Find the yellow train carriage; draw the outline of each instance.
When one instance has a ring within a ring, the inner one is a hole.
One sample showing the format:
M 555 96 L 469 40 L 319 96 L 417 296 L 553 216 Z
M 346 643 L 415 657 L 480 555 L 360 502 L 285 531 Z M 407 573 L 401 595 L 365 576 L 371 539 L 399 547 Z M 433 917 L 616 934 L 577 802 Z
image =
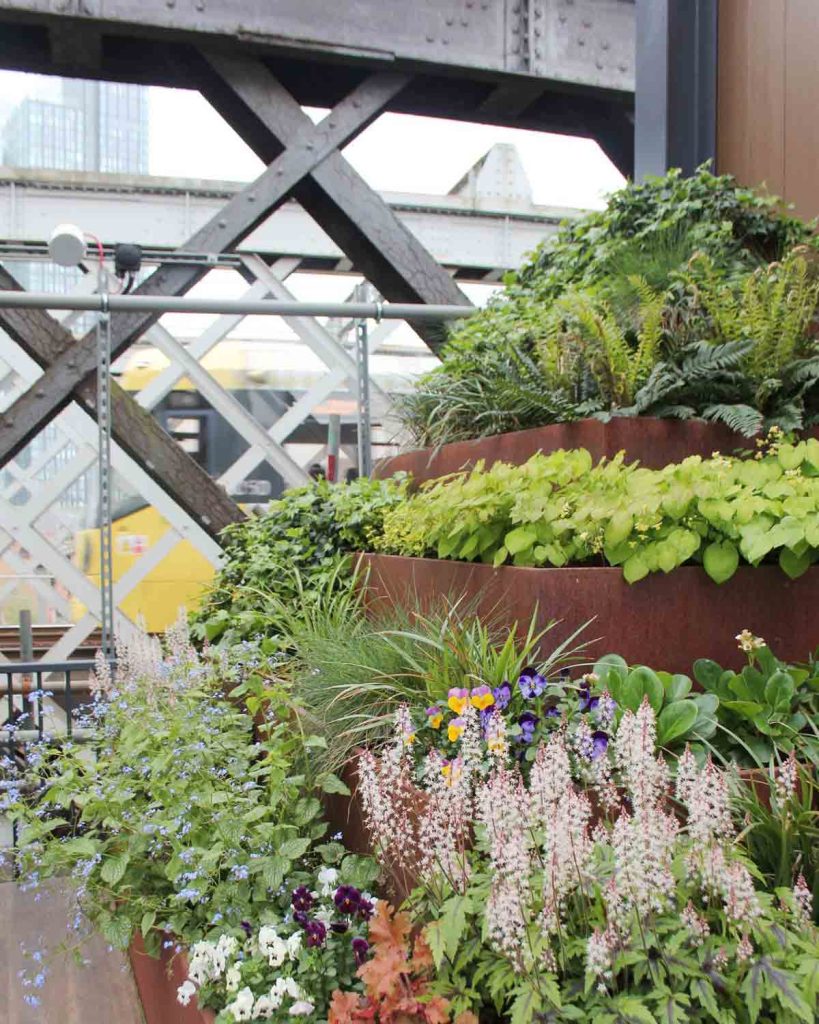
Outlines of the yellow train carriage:
M 181 607 L 194 610 L 215 573 L 212 564 L 188 541 L 180 541 L 117 605 L 134 622 L 141 618 L 149 632 L 160 632 L 175 620 Z M 153 410 L 161 425 L 213 476 L 218 477 L 241 455 L 247 446 L 243 438 L 210 406 L 185 378 Z M 240 344 L 227 342 L 218 344 L 202 361 L 213 377 L 242 403 L 263 426 L 270 427 L 294 401 L 292 393 L 273 386 L 264 374 L 246 369 L 245 352 Z M 116 584 L 169 528 L 167 521 L 140 497 L 133 495 L 115 505 L 113 519 L 113 576 Z M 145 388 L 169 363 L 155 348 L 136 352 L 118 382 L 127 390 L 135 393 Z M 283 490 L 283 482 L 267 463 L 261 463 L 233 497 L 244 506 L 277 498 Z M 75 535 L 74 562 L 96 586 L 100 579 L 99 534 L 96 521 Z M 326 442 L 326 426 L 311 418 L 299 427 L 288 441 L 313 444 Z M 77 622 L 87 609 L 76 599 L 72 601 L 72 616 Z M 344 443 L 354 442 L 354 424 L 342 424 Z

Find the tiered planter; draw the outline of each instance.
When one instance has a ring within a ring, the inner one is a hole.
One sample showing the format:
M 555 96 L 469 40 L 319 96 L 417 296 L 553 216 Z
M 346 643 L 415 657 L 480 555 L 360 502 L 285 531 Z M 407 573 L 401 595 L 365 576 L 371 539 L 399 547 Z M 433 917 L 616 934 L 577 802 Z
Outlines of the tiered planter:
M 551 620 L 560 620 L 545 642 L 552 648 L 588 619 L 594 620 L 584 633 L 592 660 L 606 652 L 617 652 L 630 663 L 690 674 L 695 659 L 708 657 L 727 667 L 739 668 L 744 662 L 733 637 L 745 627 L 764 638 L 782 660 L 804 661 L 819 643 L 819 566 L 793 582 L 776 566 L 741 567 L 729 582 L 717 586 L 699 566 L 682 567 L 669 574 L 654 574 L 635 584 L 625 583 L 620 568 L 498 568 L 474 563 L 368 554 L 361 557 L 369 572 L 370 601 L 412 608 L 416 603 L 428 607 L 445 599 L 466 598 L 467 607 L 500 625 L 527 624 L 535 610 L 541 628 Z
M 638 461 L 648 468 L 660 468 L 694 454 L 706 457 L 717 451 L 727 454 L 739 449 L 755 448 L 755 441 L 733 431 L 724 425 L 695 420 L 685 421 L 642 417 L 638 418 L 616 418 L 607 423 L 592 419 L 537 428 L 444 445 L 436 449 L 415 450 L 379 461 L 375 468 L 375 476 L 387 477 L 398 471 L 407 471 L 419 482 L 473 467 L 478 460 L 485 460 L 487 467 L 500 460 L 519 466 L 539 451 L 546 453 L 559 449 L 587 448 L 596 462 L 603 457 L 612 457 L 624 449 L 627 461 Z
M 172 948 L 163 949 L 159 958 L 152 957 L 146 952 L 141 936 L 136 936 L 129 949 L 129 957 L 142 1006 L 146 1024 L 213 1024 L 216 1015 L 210 1010 L 198 1008 L 195 995 L 188 1006 L 181 1006 L 177 1000 L 177 990 L 187 977 L 187 959 L 183 953 L 175 954 Z

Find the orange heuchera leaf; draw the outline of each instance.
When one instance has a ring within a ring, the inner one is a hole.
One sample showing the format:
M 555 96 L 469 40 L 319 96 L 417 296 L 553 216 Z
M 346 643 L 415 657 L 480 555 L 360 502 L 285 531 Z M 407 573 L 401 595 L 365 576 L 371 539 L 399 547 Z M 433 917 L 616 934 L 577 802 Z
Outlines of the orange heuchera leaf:
M 449 1002 L 445 998 L 435 996 L 423 1005 L 425 1010 L 425 1018 L 428 1024 L 448 1024 L 450 1019 L 449 1010 Z
M 455 1018 L 454 1024 L 479 1024 L 479 1020 L 477 1016 L 470 1011 L 464 1011 Z
M 410 967 L 412 970 L 422 972 L 434 966 L 434 962 L 431 950 L 423 932 L 416 939 L 414 945 L 414 952 Z
M 403 975 L 407 968 L 405 956 L 401 949 L 389 947 L 385 949 L 378 949 L 375 956 L 359 968 L 358 975 L 365 983 L 369 995 L 373 998 L 383 998 L 392 995 L 401 983 Z
M 376 906 L 376 912 L 371 920 L 369 928 L 369 937 L 373 945 L 382 945 L 400 948 L 406 954 L 411 926 L 408 914 L 400 912 L 396 913 L 393 907 L 383 900 L 378 900 Z
M 352 1024 L 355 1020 L 354 1013 L 359 1007 L 360 997 L 355 993 L 348 993 L 337 990 L 333 993 L 328 1015 L 328 1024 Z

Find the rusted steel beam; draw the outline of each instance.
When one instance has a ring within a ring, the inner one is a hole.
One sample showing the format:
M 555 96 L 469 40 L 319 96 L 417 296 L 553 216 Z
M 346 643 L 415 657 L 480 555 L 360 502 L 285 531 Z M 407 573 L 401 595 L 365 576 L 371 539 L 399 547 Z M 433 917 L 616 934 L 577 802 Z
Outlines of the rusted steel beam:
M 449 274 L 400 221 L 384 200 L 364 181 L 339 151 L 334 151 L 312 169 L 294 192 L 300 203 L 350 258 L 363 274 L 389 301 L 449 305 L 470 305 Z M 299 105 L 261 62 L 241 60 L 210 52 L 199 63 L 199 87 L 207 99 L 240 134 L 252 149 L 266 162 L 295 145 L 312 123 Z M 411 324 L 434 352 L 441 346 L 445 335 L 441 324 Z
M 341 102 L 323 122 L 315 126 L 308 119 L 292 137 L 293 146 L 278 154 L 258 179 L 230 199 L 226 206 L 179 248 L 183 251 L 220 252 L 233 248 L 290 196 L 297 184 L 319 164 L 365 129 L 408 80 L 403 76 L 385 72 L 370 77 Z M 50 420 L 68 404 L 74 392 L 86 378 L 93 378 L 97 360 L 95 331 L 76 341 L 68 333 L 61 338 L 36 385 L 15 401 L 0 422 L 0 466 L 4 465 Z M 209 271 L 206 265 L 166 264 L 158 268 L 134 292 L 143 295 L 183 295 Z M 116 359 L 159 318 L 156 313 L 120 313 L 112 318 L 112 358 Z

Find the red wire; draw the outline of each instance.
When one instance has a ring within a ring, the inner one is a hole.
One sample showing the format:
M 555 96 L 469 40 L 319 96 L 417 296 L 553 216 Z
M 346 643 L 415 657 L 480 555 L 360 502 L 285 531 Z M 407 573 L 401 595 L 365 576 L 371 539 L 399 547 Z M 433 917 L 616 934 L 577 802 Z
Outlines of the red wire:
M 86 232 L 85 236 L 96 244 L 98 255 L 98 259 L 101 267 L 104 263 L 104 250 L 102 242 L 96 235 Z

